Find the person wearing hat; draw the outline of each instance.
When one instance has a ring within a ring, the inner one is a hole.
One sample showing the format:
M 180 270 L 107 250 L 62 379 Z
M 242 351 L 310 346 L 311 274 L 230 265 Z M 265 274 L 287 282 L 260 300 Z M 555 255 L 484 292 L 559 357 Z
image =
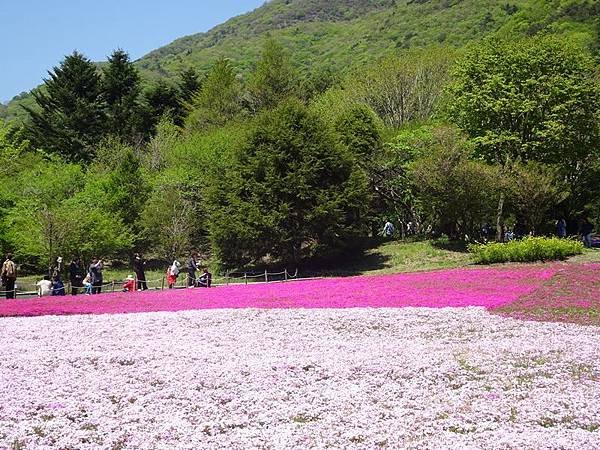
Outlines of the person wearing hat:
M 133 275 L 129 275 L 126 279 L 122 287 L 122 291 L 125 292 L 134 292 L 135 290 L 135 279 Z

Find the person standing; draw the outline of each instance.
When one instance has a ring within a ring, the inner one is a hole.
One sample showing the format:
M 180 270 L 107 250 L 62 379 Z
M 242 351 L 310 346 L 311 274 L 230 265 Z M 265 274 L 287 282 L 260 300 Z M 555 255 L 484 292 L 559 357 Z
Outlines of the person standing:
M 560 218 L 557 222 L 557 234 L 559 238 L 566 238 L 567 236 L 567 224 L 565 219 L 564 218 Z
M 585 248 L 592 248 L 592 234 L 594 229 L 593 225 L 588 218 L 584 218 L 582 222 L 581 221 L 580 231 L 583 241 Z
M 139 253 L 135 253 L 134 258 L 133 264 L 133 268 L 137 281 L 137 290 L 148 290 L 145 274 L 145 270 L 144 270 L 146 263 Z
M 188 276 L 187 285 L 189 287 L 196 287 L 196 272 L 198 268 L 197 260 L 198 254 L 197 252 L 192 252 L 188 261 L 187 268 L 187 272 Z
M 392 237 L 395 231 L 394 225 L 390 222 L 392 221 L 387 220 L 385 223 L 383 230 L 383 235 L 386 237 Z
M 16 291 L 15 287 L 17 276 L 17 270 L 16 265 L 12 259 L 12 254 L 8 253 L 4 262 L 2 266 L 1 275 L 2 283 L 4 287 L 6 299 L 16 299 Z
M 97 259 L 99 258 L 94 257 L 89 267 L 89 271 L 91 278 L 92 290 L 92 294 L 100 294 L 102 289 L 103 279 L 102 268 L 103 270 L 103 264 L 102 260 Z
M 176 259 L 171 266 L 167 269 L 167 279 L 168 287 L 169 289 L 173 289 L 176 285 L 180 269 L 180 264 Z
M 82 286 L 83 278 L 83 274 L 81 264 L 81 260 L 78 258 L 73 258 L 69 265 L 68 271 L 69 273 L 69 279 L 71 286 L 71 295 L 77 295 L 79 290 Z

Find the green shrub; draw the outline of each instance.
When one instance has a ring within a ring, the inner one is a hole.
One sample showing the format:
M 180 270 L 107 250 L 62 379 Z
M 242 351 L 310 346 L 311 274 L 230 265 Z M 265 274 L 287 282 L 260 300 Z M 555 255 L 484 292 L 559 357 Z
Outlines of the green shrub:
M 582 242 L 576 240 L 538 237 L 528 237 L 521 240 L 517 240 L 506 243 L 493 243 L 473 245 L 469 246 L 469 250 L 473 255 L 475 262 L 481 264 L 487 264 L 507 262 L 525 262 L 555 260 L 563 260 L 570 256 L 581 254 L 584 248 Z

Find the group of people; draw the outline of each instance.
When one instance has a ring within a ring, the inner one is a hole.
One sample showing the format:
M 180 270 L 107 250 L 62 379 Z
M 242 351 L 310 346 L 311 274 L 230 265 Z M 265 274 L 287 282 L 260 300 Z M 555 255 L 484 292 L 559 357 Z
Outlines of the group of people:
M 186 268 L 187 275 L 186 280 L 186 285 L 188 288 L 199 287 L 203 287 L 210 288 L 212 284 L 212 274 L 209 272 L 207 267 L 204 267 L 200 276 L 196 278 L 196 272 L 199 271 L 198 256 L 198 252 L 192 252 L 188 260 Z M 175 260 L 167 270 L 166 274 L 167 278 L 168 288 L 173 289 L 176 285 L 178 278 L 181 273 L 181 264 L 179 261 Z

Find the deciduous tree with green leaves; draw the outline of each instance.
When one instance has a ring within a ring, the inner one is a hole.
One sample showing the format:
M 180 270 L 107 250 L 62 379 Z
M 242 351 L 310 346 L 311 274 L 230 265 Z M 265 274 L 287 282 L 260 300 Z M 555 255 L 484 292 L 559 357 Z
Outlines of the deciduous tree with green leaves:
M 450 90 L 452 97 L 450 112 L 453 121 L 471 137 L 476 153 L 489 162 L 501 165 L 508 176 L 513 161 L 534 161 L 561 165 L 563 176 L 575 187 L 586 168 L 586 161 L 592 153 L 597 152 L 600 144 L 600 123 L 597 116 L 600 106 L 600 91 L 592 59 L 584 50 L 553 37 L 540 37 L 526 40 L 511 41 L 488 40 L 471 48 L 457 66 L 454 72 L 455 81 Z M 503 190 L 499 195 L 497 210 L 497 234 L 500 239 L 505 194 Z
M 241 84 L 230 61 L 226 59 L 220 59 L 213 66 L 201 88 L 192 98 L 190 104 L 191 110 L 186 120 L 186 129 L 191 131 L 202 130 L 216 126 L 222 126 L 240 114 L 242 102 L 242 93 Z

